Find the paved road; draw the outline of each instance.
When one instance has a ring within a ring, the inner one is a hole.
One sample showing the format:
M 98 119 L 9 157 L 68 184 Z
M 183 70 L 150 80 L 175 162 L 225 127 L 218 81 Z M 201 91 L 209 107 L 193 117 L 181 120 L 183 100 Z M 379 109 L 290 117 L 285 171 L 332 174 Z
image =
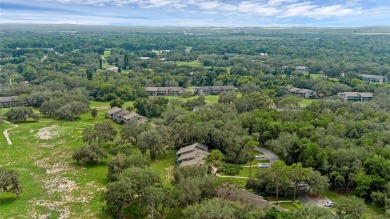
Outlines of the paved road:
M 332 201 L 326 197 L 319 197 L 315 198 L 311 197 L 305 192 L 301 192 L 299 193 L 298 194 L 298 200 L 303 203 L 312 203 L 320 207 L 325 207 L 326 202 Z
M 260 160 L 268 160 L 270 161 L 270 165 L 271 165 L 277 160 L 279 160 L 279 158 L 276 154 L 269 150 L 262 147 L 256 147 L 255 150 L 256 150 L 263 153 L 265 157 L 266 158 L 257 159 Z

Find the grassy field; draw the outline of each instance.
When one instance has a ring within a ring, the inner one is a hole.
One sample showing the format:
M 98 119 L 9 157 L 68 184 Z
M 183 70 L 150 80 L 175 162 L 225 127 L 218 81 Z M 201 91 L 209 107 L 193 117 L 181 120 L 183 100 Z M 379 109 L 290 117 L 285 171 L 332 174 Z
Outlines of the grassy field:
M 203 66 L 201 62 L 197 60 L 189 62 L 183 61 L 178 61 L 174 63 L 177 64 L 179 66 L 188 66 L 196 68 L 197 67 L 201 67 Z
M 74 121 L 61 121 L 50 118 L 42 118 L 38 121 L 30 121 L 18 124 L 18 127 L 9 132 L 13 145 L 8 145 L 4 136 L 0 134 L 0 167 L 17 171 L 20 175 L 20 179 L 23 191 L 19 196 L 9 193 L 0 193 L 0 218 L 107 218 L 102 211 L 103 203 L 100 197 L 108 182 L 106 178 L 107 170 L 107 164 L 111 158 L 106 159 L 99 165 L 83 167 L 76 164 L 71 158 L 72 153 L 83 145 L 81 137 L 82 130 L 94 124 L 104 121 L 109 121 L 119 130 L 121 126 L 114 123 L 104 118 L 106 112 L 110 107 L 108 102 L 102 102 L 90 101 L 90 108 L 98 108 L 98 116 L 94 121 L 89 113 L 82 114 L 80 120 Z M 160 174 L 162 179 L 166 183 L 172 179 L 172 172 L 176 157 L 176 150 L 167 150 L 165 158 L 161 157 L 151 164 L 151 168 Z M 210 96 L 206 98 L 208 103 L 217 102 L 218 96 Z M 168 218 L 177 218 L 178 211 L 173 211 L 168 213 Z M 0 133 L 13 126 L 4 123 L 0 128 Z M 125 102 L 124 107 L 133 106 L 133 101 Z M 8 109 L 0 109 L 0 113 L 4 114 Z M 34 109 L 35 113 L 39 113 L 38 109 Z
M 329 78 L 327 76 L 319 74 L 310 74 L 310 77 L 313 79 L 323 78 L 324 79 Z
M 103 56 L 102 54 L 102 58 L 106 58 L 110 56 L 111 54 L 111 50 L 105 50 Z
M 302 99 L 300 103 L 301 108 L 302 107 L 307 107 L 305 106 L 309 105 L 315 101 L 318 101 L 315 99 Z
M 81 133 L 82 129 L 90 126 L 95 123 L 102 121 L 104 116 L 101 110 L 97 120 L 93 120 L 90 115 L 86 114 L 82 116 L 81 120 L 72 122 L 44 118 L 37 122 L 31 121 L 19 124 L 20 126 L 10 131 L 10 135 L 13 145 L 6 144 L 3 136 L 1 137 L 0 154 L 0 167 L 17 171 L 20 175 L 20 179 L 23 189 L 22 194 L 17 197 L 13 194 L 5 193 L 0 193 L 0 206 L 1 218 L 56 218 L 60 217 L 77 218 L 92 218 L 94 217 L 105 218 L 101 211 L 102 203 L 99 197 L 107 182 L 106 179 L 107 167 L 105 161 L 99 165 L 85 168 L 76 165 L 71 158 L 71 154 L 82 145 Z M 6 128 L 3 124 L 1 131 Z
M 10 135 L 13 145 L 8 145 L 3 135 L 0 136 L 0 167 L 13 170 L 19 172 L 23 191 L 19 196 L 9 193 L 0 193 L 0 218 L 57 218 L 61 217 L 68 218 L 107 218 L 102 211 L 103 203 L 99 197 L 108 182 L 106 178 L 108 161 L 110 157 L 98 165 L 83 167 L 77 165 L 71 158 L 72 153 L 83 144 L 81 137 L 81 133 L 84 128 L 103 121 L 111 121 L 104 118 L 106 112 L 109 108 L 109 103 L 91 101 L 90 106 L 98 109 L 99 113 L 95 121 L 88 113 L 83 114 L 80 120 L 74 121 L 61 121 L 50 118 L 42 118 L 38 121 L 30 121 L 18 124 L 18 127 L 10 131 Z M 168 150 L 165 158 L 158 158 L 150 167 L 160 174 L 164 183 L 172 178 L 172 171 L 175 161 L 175 150 Z M 0 128 L 1 133 L 12 126 L 4 123 Z M 126 102 L 124 107 L 131 106 L 134 102 Z M 121 126 L 113 123 L 118 130 Z M 2 114 L 8 109 L 2 109 Z M 174 210 L 170 215 L 175 215 Z
M 219 96 L 217 95 L 207 95 L 209 96 L 205 96 L 205 100 L 206 104 L 211 104 L 218 103 Z M 171 99 L 178 99 L 183 101 L 184 102 L 190 100 L 196 99 L 199 97 L 197 96 L 188 97 L 174 96 L 165 96 L 166 98 Z
M 100 56 L 102 57 L 100 58 L 105 59 L 111 55 L 111 50 L 105 50 L 103 55 Z M 112 68 L 110 67 L 115 67 L 115 65 L 110 65 L 109 63 L 105 62 L 102 64 L 103 69 Z

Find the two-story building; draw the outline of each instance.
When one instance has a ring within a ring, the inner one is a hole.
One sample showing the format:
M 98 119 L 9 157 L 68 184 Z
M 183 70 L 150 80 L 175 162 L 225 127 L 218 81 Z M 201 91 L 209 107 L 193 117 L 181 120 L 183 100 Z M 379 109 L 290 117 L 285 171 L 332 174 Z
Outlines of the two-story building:
M 122 122 L 126 124 L 132 121 L 137 121 L 138 124 L 140 124 L 144 123 L 148 121 L 148 118 L 140 115 L 139 114 L 135 112 L 131 112 L 131 113 L 122 117 Z
M 186 166 L 202 165 L 205 164 L 204 159 L 205 157 L 209 156 L 208 150 L 208 146 L 198 143 L 194 143 L 194 144 L 181 148 L 176 154 L 177 162 L 176 160 L 177 165 L 181 167 Z
M 124 109 L 121 109 L 121 110 L 117 112 L 112 115 L 112 120 L 116 122 L 117 123 L 123 123 L 123 116 L 125 116 L 129 114 L 130 114 L 130 112 Z
M 6 97 L 0 97 L 0 108 L 18 107 L 21 106 L 26 106 L 29 104 L 25 101 L 19 101 L 17 96 L 10 96 Z
M 306 66 L 296 66 L 295 69 L 296 71 L 307 72 L 309 71 L 309 68 Z
M 358 75 L 360 79 L 366 82 L 385 83 L 388 82 L 388 78 L 386 76 L 374 75 L 364 74 L 360 74 Z
M 306 99 L 313 98 L 317 98 L 318 96 L 316 92 L 308 89 L 297 88 L 295 87 L 292 87 L 288 88 L 288 91 L 292 94 L 296 96 L 301 97 Z
M 122 123 L 126 124 L 132 121 L 137 121 L 138 124 L 140 124 L 144 123 L 148 121 L 148 118 L 142 116 L 135 112 L 130 112 L 124 109 L 117 107 L 113 107 L 113 108 L 107 111 L 106 114 L 106 118 L 108 118 L 118 123 L 122 124 Z
M 343 93 L 339 93 L 338 96 L 341 96 L 344 100 L 348 101 L 361 102 L 367 102 L 372 100 L 374 96 L 374 94 L 369 92 L 341 92 Z
M 181 94 L 183 92 L 187 90 L 181 87 L 145 87 L 145 89 L 148 95 L 151 96 L 177 96 Z
M 116 112 L 117 113 L 123 109 L 117 107 L 113 107 L 113 108 L 107 111 L 106 114 L 106 118 L 114 119 L 113 118 L 113 116 Z
M 220 94 L 220 93 L 233 91 L 235 88 L 235 86 L 205 86 L 201 87 L 195 87 L 194 90 L 195 95 L 205 95 Z

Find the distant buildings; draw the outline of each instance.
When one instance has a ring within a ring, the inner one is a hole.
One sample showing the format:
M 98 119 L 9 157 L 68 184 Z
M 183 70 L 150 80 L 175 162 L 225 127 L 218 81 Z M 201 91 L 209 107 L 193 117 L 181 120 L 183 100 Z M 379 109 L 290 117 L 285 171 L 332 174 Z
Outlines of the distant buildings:
M 309 70 L 309 68 L 305 66 L 296 66 L 295 69 L 297 71 L 304 72 L 308 72 Z M 283 71 L 284 69 L 288 69 L 290 67 L 288 66 L 282 66 Z
M 181 94 L 182 92 L 186 92 L 188 90 L 187 89 L 180 87 L 145 87 L 146 93 L 150 96 L 177 96 Z M 233 91 L 235 88 L 235 86 L 205 86 L 201 87 L 194 87 L 193 91 L 195 95 L 214 95 L 219 94 L 225 92 Z
M 148 95 L 151 96 L 177 96 L 181 93 L 186 91 L 187 90 L 181 87 L 145 87 L 145 89 Z
M 112 68 L 108 68 L 105 70 L 114 72 L 118 73 L 119 72 L 119 68 L 117 67 L 110 67 Z
M 358 102 L 367 102 L 372 100 L 374 96 L 373 93 L 365 92 L 341 92 L 343 93 L 339 93 L 338 96 L 341 96 L 344 100 Z
M 116 122 L 121 124 L 124 123 L 126 124 L 132 121 L 137 121 L 137 123 L 141 124 L 147 122 L 148 120 L 149 119 L 145 117 L 138 114 L 134 112 L 130 112 L 124 109 L 116 107 L 113 107 L 113 108 L 107 111 L 106 114 L 106 118 L 108 118 Z
M 24 101 L 19 101 L 17 96 L 9 96 L 7 97 L 0 97 L 0 108 L 7 108 L 12 107 L 27 106 L 28 104 L 28 103 Z
M 236 88 L 233 86 L 207 86 L 203 87 L 195 87 L 194 90 L 195 95 L 204 95 L 219 94 L 225 92 L 233 91 Z
M 296 66 L 295 69 L 296 71 L 307 72 L 309 71 L 309 68 L 305 66 Z
M 202 160 L 209 155 L 208 150 L 208 146 L 198 143 L 194 143 L 194 144 L 181 148 L 176 154 L 177 162 L 176 160 L 177 165 L 181 167 L 186 166 L 202 165 L 206 163 Z
M 360 74 L 358 75 L 360 79 L 366 82 L 370 82 L 385 83 L 389 80 L 388 79 L 386 76 L 373 75 L 365 74 Z
M 289 89 L 288 87 L 288 91 L 292 94 L 296 96 L 301 97 L 307 99 L 312 98 L 316 98 L 318 97 L 317 93 L 311 90 L 307 89 L 298 88 L 294 87 L 290 87 Z

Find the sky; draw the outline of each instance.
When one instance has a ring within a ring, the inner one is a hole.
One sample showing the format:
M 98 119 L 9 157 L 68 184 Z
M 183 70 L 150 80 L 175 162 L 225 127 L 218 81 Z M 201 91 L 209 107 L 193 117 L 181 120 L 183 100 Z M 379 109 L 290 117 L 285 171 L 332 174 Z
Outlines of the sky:
M 237 27 L 241 26 L 288 27 L 310 26 L 329 27 L 385 26 L 390 26 L 390 0 L 0 0 L 0 23 L 23 23 L 46 24 L 59 24 L 63 23 L 74 24 L 129 26 L 196 26 Z

